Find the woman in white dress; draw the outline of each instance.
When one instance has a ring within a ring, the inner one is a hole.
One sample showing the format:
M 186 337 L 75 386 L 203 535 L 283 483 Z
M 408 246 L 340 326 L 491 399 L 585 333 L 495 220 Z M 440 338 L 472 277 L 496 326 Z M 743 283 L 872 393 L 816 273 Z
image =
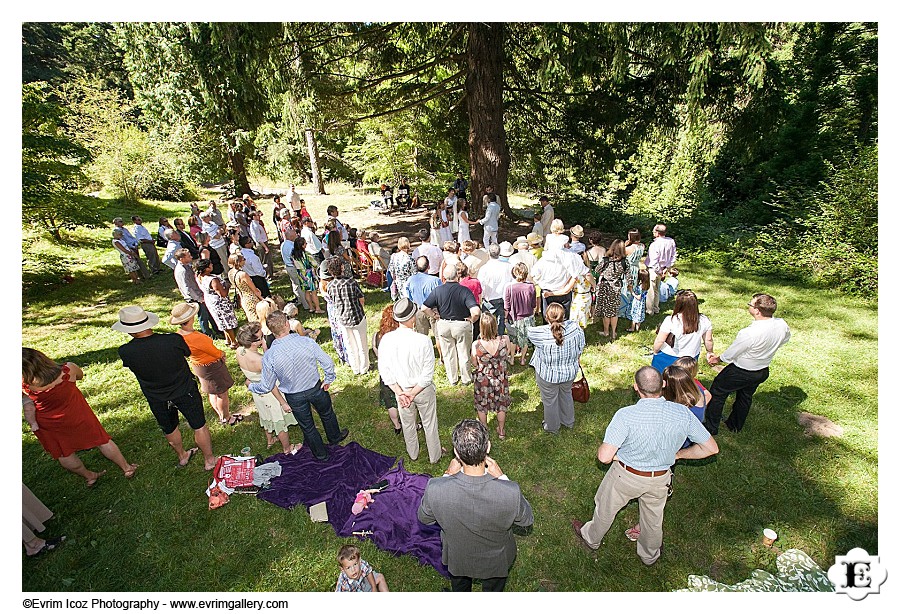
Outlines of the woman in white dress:
M 251 393 L 259 416 L 259 423 L 265 431 L 268 447 L 272 446 L 276 440 L 281 443 L 284 454 L 294 454 L 302 447 L 302 443 L 291 445 L 289 440 L 288 426 L 299 424 L 291 411 L 291 407 L 276 386 L 269 393 L 263 394 Z M 237 341 L 240 346 L 236 353 L 238 363 L 247 380 L 254 383 L 260 381 L 262 369 L 262 356 L 258 351 L 264 342 L 261 327 L 257 321 L 243 326 L 237 331 Z
M 450 206 L 445 202 L 444 206 L 441 209 L 439 232 L 439 241 L 438 245 L 443 245 L 445 242 L 453 240 L 453 235 L 450 227 L 451 219 L 450 220 L 451 212 Z
M 469 229 L 470 219 L 469 221 L 468 213 L 469 205 L 466 199 L 462 198 L 459 201 L 458 230 L 458 235 L 457 240 L 461 245 L 464 241 L 471 240 Z
M 458 199 L 456 195 L 456 191 L 454 188 L 450 188 L 444 202 L 448 216 L 452 211 L 452 216 L 450 220 L 450 230 L 451 234 L 456 234 L 458 231 Z
M 444 203 L 436 203 L 435 208 L 432 212 L 429 219 L 430 227 L 430 232 L 429 243 L 436 245 L 440 245 L 442 242 L 440 236 L 440 229 L 442 217 L 442 211 L 444 207 Z

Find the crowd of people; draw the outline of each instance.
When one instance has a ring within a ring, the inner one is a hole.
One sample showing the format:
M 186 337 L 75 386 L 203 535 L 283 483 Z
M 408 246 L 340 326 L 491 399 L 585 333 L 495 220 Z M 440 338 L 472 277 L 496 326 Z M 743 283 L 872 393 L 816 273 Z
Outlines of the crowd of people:
M 643 563 L 654 564 L 662 552 L 662 519 L 676 461 L 713 455 L 726 398 L 736 395 L 726 427 L 737 433 L 744 427 L 756 388 L 767 379 L 772 356 L 791 336 L 785 321 L 774 316 L 777 301 L 766 293 L 754 294 L 747 306 L 752 322 L 722 354 L 715 354 L 711 319 L 699 311 L 698 297 L 690 289 L 678 289 L 677 249 L 664 224 L 653 226 L 653 240 L 646 246 L 638 229 L 610 241 L 575 224 L 567 230 L 547 198 L 541 196 L 531 232 L 510 241 L 498 241 L 500 203 L 489 185 L 483 196 L 484 218 L 468 218 L 467 185 L 461 175 L 429 218 L 429 227 L 399 238 L 390 252 L 377 233 L 354 229 L 340 221 L 338 208 L 330 205 L 321 233 L 293 185 L 284 200 L 274 197 L 271 232 L 251 196 L 230 202 L 226 219 L 215 200 L 204 210 L 193 204 L 188 221 L 160 219 L 156 242 L 137 215 L 130 231 L 119 217 L 114 220 L 113 245 L 135 284 L 169 266 L 184 301 L 173 306 L 169 319 L 176 333 L 156 332 L 160 317 L 135 304 L 122 308 L 112 328 L 132 338 L 118 349 L 122 364 L 132 371 L 181 468 L 199 452 L 208 471 L 217 463 L 200 393 L 205 393 L 221 425 L 236 426 L 242 418 L 230 410 L 229 390 L 236 384 L 216 339 L 234 351 L 270 446 L 278 442 L 286 455 L 305 446 L 323 463 L 329 459 L 328 445 L 345 441 L 350 430 L 341 428 L 328 390 L 336 378 L 335 362 L 296 317 L 300 310 L 328 316 L 335 355 L 358 376 L 371 371 L 370 347 L 376 358 L 381 402 L 410 459 L 420 457 L 420 432 L 432 465 L 449 453 L 441 443 L 435 379 L 436 360 L 442 361 L 449 385 L 471 386 L 475 419 L 461 421 L 452 432 L 452 460 L 443 476 L 430 480 L 418 513 L 422 523 L 439 523 L 453 590 L 470 590 L 474 578 L 487 590 L 502 590 L 516 551 L 511 529 L 533 524 L 531 505 L 490 457 L 489 417 L 494 415 L 497 440 L 506 440 L 512 403 L 508 379 L 515 362 L 533 367 L 543 409 L 542 433 L 553 436 L 576 425 L 572 390 L 586 346 L 585 328 L 595 325 L 602 344 L 617 340 L 620 319 L 627 319 L 632 333 L 674 297 L 672 310 L 657 327 L 650 363 L 634 375 L 637 404 L 617 410 L 598 449 L 598 460 L 611 466 L 598 489 L 591 521 L 571 521 L 578 540 L 586 549 L 597 550 L 619 510 L 631 499 L 640 499 L 640 523 L 626 531 Z M 35 349 L 23 348 L 23 401 L 26 419 L 46 451 L 91 486 L 105 473 L 88 470 L 75 453 L 96 446 L 130 478 L 136 470 L 108 435 L 73 382 L 84 375 L 74 363 L 57 364 Z M 342 569 L 336 590 L 388 590 L 384 578 L 373 572 L 356 549 L 344 547 L 337 557 Z M 370 339 L 363 281 L 391 296 Z M 273 253 L 279 253 L 293 294 L 288 302 L 270 291 L 275 273 Z M 697 378 L 700 354 L 710 366 L 727 363 L 707 390 Z M 179 413 L 193 431 L 195 447 L 185 448 L 179 427 Z M 300 426 L 304 442 L 290 443 L 289 427 Z M 471 237 L 476 224 L 483 228 L 481 245 Z M 325 439 L 313 422 L 312 409 L 319 413 Z M 410 190 L 404 179 L 399 195 L 408 200 Z

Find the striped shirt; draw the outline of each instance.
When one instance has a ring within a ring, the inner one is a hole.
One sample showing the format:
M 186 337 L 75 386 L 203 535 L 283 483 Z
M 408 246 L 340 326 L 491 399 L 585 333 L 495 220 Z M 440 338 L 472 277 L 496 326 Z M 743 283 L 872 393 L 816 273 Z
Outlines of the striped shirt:
M 262 375 L 260 381 L 249 386 L 250 391 L 259 394 L 269 393 L 277 384 L 281 393 L 298 393 L 314 388 L 320 379 L 318 366 L 321 366 L 325 376 L 322 383 L 329 384 L 336 379 L 334 362 L 315 341 L 308 337 L 295 334 L 289 334 L 283 337 L 275 339 L 269 350 L 264 353 L 262 361 Z
M 642 398 L 634 405 L 622 408 L 615 413 L 606 430 L 603 442 L 618 448 L 616 455 L 624 463 L 630 467 L 644 471 L 658 471 L 667 469 L 674 464 L 676 452 L 680 449 L 687 438 L 698 444 L 705 442 L 711 437 L 709 433 L 693 413 L 683 405 L 669 401 L 661 397 L 655 398 Z
M 563 344 L 558 346 L 549 325 L 527 328 L 528 339 L 534 344 L 535 348 L 530 364 L 544 381 L 551 383 L 561 383 L 575 380 L 578 370 L 578 361 L 585 346 L 585 339 L 583 331 L 575 321 L 567 320 L 564 324 Z

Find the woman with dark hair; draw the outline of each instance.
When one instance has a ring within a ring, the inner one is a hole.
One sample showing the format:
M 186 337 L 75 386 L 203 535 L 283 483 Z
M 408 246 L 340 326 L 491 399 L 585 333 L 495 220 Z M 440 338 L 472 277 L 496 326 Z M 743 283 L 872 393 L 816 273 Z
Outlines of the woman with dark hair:
M 399 418 L 396 396 L 394 392 L 380 378 L 380 390 L 379 399 L 381 406 L 386 408 L 394 429 L 395 435 L 399 436 L 402 432 L 402 427 Z M 378 358 L 378 347 L 382 338 L 388 333 L 398 328 L 400 324 L 393 318 L 393 304 L 388 304 L 382 311 L 379 329 L 372 335 L 371 346 L 377 360 Z
M 231 302 L 228 297 L 228 293 L 221 279 L 212 273 L 212 265 L 209 259 L 200 259 L 194 265 L 198 283 L 204 294 L 204 301 L 210 314 L 215 322 L 217 329 L 224 332 L 228 348 L 237 349 L 235 333 L 238 323 Z
M 546 325 L 527 329 L 528 338 L 535 348 L 530 364 L 535 368 L 535 375 L 544 408 L 543 430 L 554 434 L 558 432 L 560 425 L 573 429 L 575 420 L 574 403 L 571 392 L 572 385 L 577 376 L 580 357 L 585 345 L 584 332 L 576 322 L 565 319 L 565 309 L 560 303 L 550 303 L 547 307 L 545 315 Z
M 326 247 L 329 253 L 329 256 L 336 256 L 346 258 L 345 253 L 345 249 L 342 244 L 341 234 L 339 230 L 335 229 L 329 231 L 326 238 Z
M 661 324 L 653 346 L 653 358 L 650 365 L 661 372 L 681 356 L 688 356 L 698 360 L 702 343 L 709 353 L 713 352 L 712 326 L 708 317 L 700 313 L 696 295 L 690 290 L 681 290 L 676 293 L 672 315 L 666 317 Z M 670 344 L 667 339 L 670 334 L 673 336 Z
M 620 302 L 619 317 L 627 318 L 632 311 L 633 291 L 640 283 L 638 277 L 641 260 L 645 251 L 645 247 L 641 241 L 641 236 L 639 230 L 635 229 L 629 229 L 627 239 L 624 245 L 625 261 L 628 268 L 626 274 L 626 282 L 623 288 L 621 301 Z
M 304 291 L 307 305 L 311 306 L 315 306 L 315 309 L 306 309 L 311 313 L 321 314 L 324 313 L 320 305 L 317 287 L 316 270 L 311 258 L 306 250 L 307 241 L 304 237 L 298 236 L 294 241 L 291 256 L 300 281 L 300 287 Z
M 344 327 L 340 322 L 338 318 L 338 313 L 336 308 L 329 298 L 328 289 L 330 283 L 333 279 L 330 265 L 336 261 L 331 257 L 321 263 L 318 270 L 319 276 L 319 294 L 324 298 L 326 305 L 326 310 L 333 341 L 333 346 L 338 357 L 342 363 L 349 364 L 349 357 L 344 338 Z M 336 262 L 341 262 L 340 258 Z
M 191 215 L 188 219 L 188 228 L 189 233 L 196 241 L 198 232 L 199 233 L 202 231 L 199 218 L 197 215 Z
M 588 238 L 590 246 L 583 252 L 582 257 L 586 265 L 593 271 L 600 263 L 602 259 L 606 254 L 606 250 L 602 245 L 602 234 L 595 230 L 590 233 Z M 595 280 L 597 279 L 595 274 Z
M 41 352 L 31 348 L 22 348 L 22 400 L 25 419 L 44 449 L 66 469 L 85 479 L 87 487 L 91 488 L 106 471 L 95 472 L 87 469 L 76 453 L 97 447 L 103 455 L 121 468 L 126 478 L 132 478 L 138 465 L 128 463 L 118 447 L 102 426 L 75 383 L 85 375 L 75 363 L 67 362 L 60 365 Z
M 616 337 L 616 330 L 623 286 L 627 269 L 625 261 L 624 245 L 621 240 L 615 239 L 611 244 L 600 264 L 595 269 L 598 279 L 596 303 L 594 309 L 594 318 L 602 317 L 603 329 L 599 334 L 614 341 Z
M 221 275 L 225 270 L 218 251 L 210 246 L 210 236 L 204 232 L 197 233 L 197 241 L 200 252 L 200 258 L 211 260 L 212 268 L 213 275 Z

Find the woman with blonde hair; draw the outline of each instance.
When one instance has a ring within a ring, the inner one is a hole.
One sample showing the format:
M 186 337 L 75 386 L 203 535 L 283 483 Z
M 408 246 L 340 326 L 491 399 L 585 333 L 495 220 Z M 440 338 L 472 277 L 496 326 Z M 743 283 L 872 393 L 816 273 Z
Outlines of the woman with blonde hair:
M 415 261 L 411 255 L 412 250 L 409 239 L 405 237 L 400 237 L 397 242 L 397 252 L 392 253 L 388 267 L 393 279 L 391 290 L 392 300 L 394 301 L 406 296 L 406 287 L 409 280 L 416 272 Z
M 480 337 L 473 343 L 471 352 L 474 366 L 473 380 L 474 384 L 474 405 L 480 422 L 487 427 L 487 415 L 489 411 L 497 412 L 497 433 L 500 440 L 505 440 L 506 413 L 511 403 L 508 375 L 508 365 L 513 362 L 515 347 L 506 335 L 498 336 L 497 318 L 488 312 L 482 312 L 480 319 Z
M 137 251 L 127 247 L 124 240 L 124 233 L 119 227 L 112 230 L 112 246 L 116 249 L 125 272 L 128 273 L 133 284 L 138 284 L 142 283 L 138 276 L 138 272 L 140 268 Z
M 265 432 L 268 449 L 277 441 L 282 444 L 283 454 L 294 454 L 302 447 L 302 443 L 290 445 L 288 426 L 298 424 L 286 400 L 276 386 L 269 393 L 263 394 L 251 393 L 259 416 L 259 423 Z M 260 322 L 251 322 L 238 329 L 237 338 L 240 347 L 236 353 L 238 364 L 248 381 L 256 383 L 261 380 L 262 366 L 262 354 L 258 353 L 264 342 Z
M 565 248 L 569 241 L 569 237 L 565 233 L 564 221 L 556 217 L 550 224 L 550 234 L 548 234 L 544 241 L 544 251 L 548 251 L 556 249 L 561 249 Z
M 44 449 L 66 469 L 84 479 L 88 488 L 93 487 L 106 470 L 98 472 L 87 469 L 78 456 L 79 451 L 97 447 L 103 455 L 121 468 L 126 478 L 133 477 L 138 466 L 127 462 L 119 448 L 100 423 L 75 382 L 85 375 L 76 363 L 66 362 L 61 365 L 53 361 L 40 351 L 30 348 L 22 348 L 22 400 L 25 419 Z
M 536 347 L 530 363 L 535 369 L 535 377 L 539 388 L 544 409 L 543 431 L 556 434 L 562 425 L 573 429 L 575 420 L 574 403 L 571 392 L 572 385 L 578 374 L 580 357 L 585 345 L 584 332 L 576 322 L 565 319 L 565 309 L 560 303 L 550 303 L 547 307 L 545 314 L 546 325 L 527 328 L 528 340 Z
M 230 256 L 228 260 L 229 269 L 228 274 L 228 278 L 231 284 L 240 295 L 240 302 L 249 322 L 257 321 L 256 305 L 263 298 L 261 292 L 256 286 L 248 273 L 243 270 L 246 261 L 243 255 L 236 253 Z

